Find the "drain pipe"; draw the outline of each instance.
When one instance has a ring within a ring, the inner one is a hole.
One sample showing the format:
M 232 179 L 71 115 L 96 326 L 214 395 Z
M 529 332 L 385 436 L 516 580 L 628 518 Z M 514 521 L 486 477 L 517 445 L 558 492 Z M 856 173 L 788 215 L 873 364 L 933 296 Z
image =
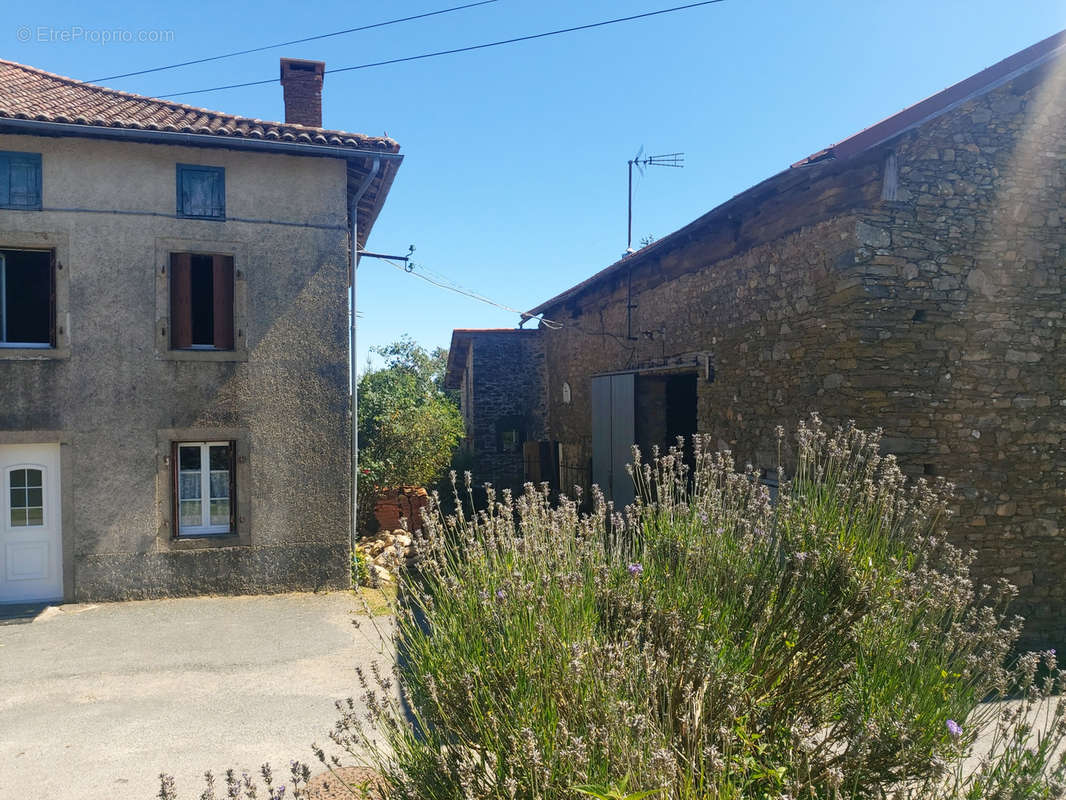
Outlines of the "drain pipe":
M 358 231 L 358 204 L 380 170 L 381 158 L 374 156 L 369 172 L 355 193 L 350 196 L 351 219 L 350 230 L 350 293 L 349 298 L 351 307 L 350 326 L 351 431 L 351 512 L 350 535 L 350 558 L 354 556 L 356 549 L 358 510 L 358 415 L 357 360 L 357 323 L 356 319 L 357 283 L 357 270 L 359 258 Z

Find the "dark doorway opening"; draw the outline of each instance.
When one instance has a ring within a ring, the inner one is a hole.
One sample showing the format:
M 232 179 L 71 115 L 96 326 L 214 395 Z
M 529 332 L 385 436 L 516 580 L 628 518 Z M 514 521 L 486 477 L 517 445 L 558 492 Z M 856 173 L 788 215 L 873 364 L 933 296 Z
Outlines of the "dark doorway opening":
M 697 376 L 694 372 L 677 374 L 643 374 L 638 376 L 636 382 L 636 429 L 637 441 L 645 457 L 650 458 L 653 446 L 664 452 L 677 445 L 677 437 L 683 437 L 688 446 L 692 435 L 698 430 Z
M 668 444 L 674 444 L 679 436 L 685 439 L 686 445 L 690 444 L 690 439 L 697 431 L 698 408 L 697 395 L 697 377 L 695 373 L 667 376 L 665 390 L 666 431 Z

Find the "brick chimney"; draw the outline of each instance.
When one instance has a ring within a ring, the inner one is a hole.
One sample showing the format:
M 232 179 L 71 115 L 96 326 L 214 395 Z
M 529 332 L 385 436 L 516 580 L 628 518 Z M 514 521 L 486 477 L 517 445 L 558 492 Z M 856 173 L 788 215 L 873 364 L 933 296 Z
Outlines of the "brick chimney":
M 322 127 L 322 88 L 325 66 L 325 62 L 283 58 L 280 62 L 280 81 L 283 87 L 285 112 L 284 123 L 316 127 Z

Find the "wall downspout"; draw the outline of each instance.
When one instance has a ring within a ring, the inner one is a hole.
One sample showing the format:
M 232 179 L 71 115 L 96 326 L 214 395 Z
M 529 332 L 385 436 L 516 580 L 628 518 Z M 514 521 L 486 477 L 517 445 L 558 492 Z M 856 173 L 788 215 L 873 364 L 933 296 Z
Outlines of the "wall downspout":
M 369 172 L 355 193 L 350 196 L 349 201 L 351 217 L 350 232 L 350 291 L 349 298 L 351 310 L 350 323 L 351 439 L 351 508 L 350 531 L 350 559 L 354 556 L 356 548 L 358 513 L 358 395 L 356 367 L 357 363 L 357 318 L 356 314 L 357 290 L 357 272 L 359 257 L 358 232 L 358 204 L 380 170 L 381 158 L 374 156 Z

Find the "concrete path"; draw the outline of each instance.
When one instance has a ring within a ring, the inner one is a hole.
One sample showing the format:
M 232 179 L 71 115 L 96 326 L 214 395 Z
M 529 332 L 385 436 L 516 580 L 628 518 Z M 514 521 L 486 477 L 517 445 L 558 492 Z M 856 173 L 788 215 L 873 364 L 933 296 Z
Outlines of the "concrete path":
M 30 609 L 0 608 L 0 800 L 151 800 L 159 790 L 158 774 L 164 770 L 175 777 L 180 798 L 196 798 L 203 789 L 202 773 L 209 769 L 220 775 L 229 766 L 254 772 L 268 760 L 277 774 L 287 775 L 290 758 L 312 762 L 310 744 L 330 745 L 327 734 L 336 718 L 334 700 L 359 694 L 354 668 L 378 660 L 387 665 L 391 660 L 365 616 L 361 630 L 351 625 L 361 606 L 347 593 L 199 598 Z

